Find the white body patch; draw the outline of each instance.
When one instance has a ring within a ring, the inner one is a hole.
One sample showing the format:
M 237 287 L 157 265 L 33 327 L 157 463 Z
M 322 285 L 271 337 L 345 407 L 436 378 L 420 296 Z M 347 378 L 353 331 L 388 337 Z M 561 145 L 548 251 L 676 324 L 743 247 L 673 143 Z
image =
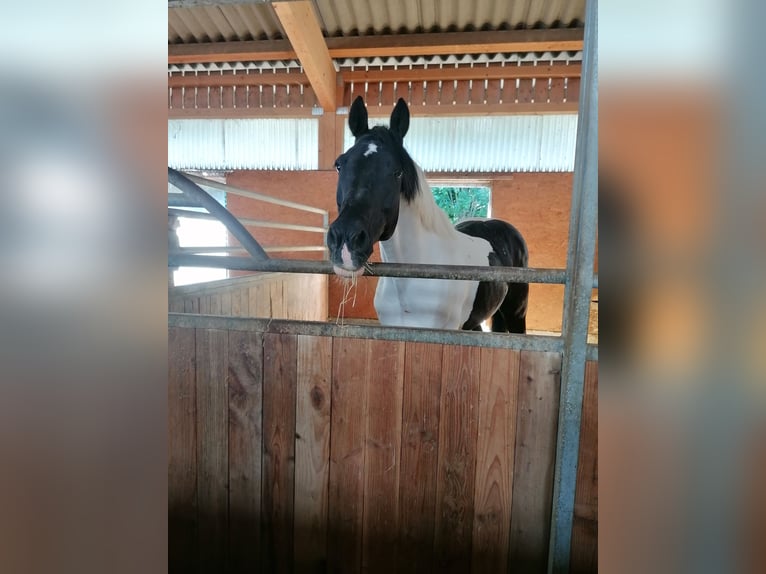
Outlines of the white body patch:
M 411 203 L 401 200 L 399 218 L 395 232 L 389 240 L 380 242 L 382 259 L 387 262 L 477 265 L 488 265 L 488 255 L 492 248 L 486 240 L 465 235 L 455 230 L 447 216 L 435 203 L 422 171 L 418 168 L 421 191 Z M 460 281 L 383 277 L 379 281 L 374 300 L 374 306 L 382 325 L 452 329 L 460 329 L 470 315 L 479 281 Z
M 378 148 L 377 144 L 370 142 L 368 146 L 367 152 L 366 150 L 363 155 L 366 157 L 377 152 Z

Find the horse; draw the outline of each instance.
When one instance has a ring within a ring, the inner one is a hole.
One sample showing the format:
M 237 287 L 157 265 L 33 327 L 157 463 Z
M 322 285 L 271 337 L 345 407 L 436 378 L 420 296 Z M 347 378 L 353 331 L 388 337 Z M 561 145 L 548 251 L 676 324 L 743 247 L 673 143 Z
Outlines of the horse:
M 423 172 L 404 148 L 403 140 L 409 128 L 410 114 L 406 102 L 400 97 L 391 113 L 389 125 L 369 127 L 367 109 L 360 95 L 349 109 L 348 124 L 355 141 L 353 146 L 337 158 L 335 165 L 338 174 L 337 193 L 338 216 L 328 229 L 326 242 L 335 274 L 345 278 L 355 278 L 363 274 L 375 243 L 380 242 L 380 252 L 384 262 L 455 265 L 527 267 L 528 258 L 526 242 L 518 230 L 508 223 L 496 219 L 466 220 L 453 226 L 445 212 L 436 204 Z M 482 330 L 481 324 L 490 317 L 492 332 L 525 333 L 528 292 L 528 284 L 499 282 L 381 277 L 376 290 L 374 304 L 381 325 L 443 329 Z

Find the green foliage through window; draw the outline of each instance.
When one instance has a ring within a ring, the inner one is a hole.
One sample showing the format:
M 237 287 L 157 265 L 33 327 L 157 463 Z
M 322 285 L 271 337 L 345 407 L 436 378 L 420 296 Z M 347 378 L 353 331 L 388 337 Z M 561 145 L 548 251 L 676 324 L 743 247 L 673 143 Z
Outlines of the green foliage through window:
M 441 208 L 445 211 L 450 218 L 453 224 L 465 218 L 478 217 L 487 217 L 489 204 L 490 190 L 488 187 L 432 187 L 433 194 L 437 204 Z

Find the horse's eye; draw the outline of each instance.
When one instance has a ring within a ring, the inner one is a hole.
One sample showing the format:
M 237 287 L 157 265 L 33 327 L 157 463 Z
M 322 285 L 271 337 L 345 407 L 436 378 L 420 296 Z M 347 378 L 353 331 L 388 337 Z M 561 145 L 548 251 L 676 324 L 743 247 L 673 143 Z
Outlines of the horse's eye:
M 397 170 L 394 174 L 395 178 L 399 179 L 402 177 L 403 173 L 403 171 L 401 170 Z
M 335 168 L 337 172 L 340 172 L 341 168 L 340 163 L 336 161 L 334 165 Z

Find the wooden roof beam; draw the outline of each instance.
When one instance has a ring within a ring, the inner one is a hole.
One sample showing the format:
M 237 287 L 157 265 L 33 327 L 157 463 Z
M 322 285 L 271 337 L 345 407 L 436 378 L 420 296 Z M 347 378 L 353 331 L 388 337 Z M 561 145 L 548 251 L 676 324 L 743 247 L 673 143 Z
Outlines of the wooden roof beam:
M 336 111 L 336 73 L 334 65 L 323 36 L 312 2 L 307 1 L 297 1 L 273 2 L 273 7 L 313 89 L 320 104 L 325 111 Z
M 348 58 L 402 56 L 495 53 L 508 53 L 578 51 L 583 49 L 583 28 L 570 29 L 538 30 L 514 30 L 510 31 L 403 34 L 398 35 L 326 38 L 325 44 L 331 58 Z M 195 44 L 173 44 L 168 47 L 168 60 L 170 64 L 248 61 L 287 60 L 296 59 L 296 53 L 287 41 L 281 40 L 264 41 L 222 42 Z

